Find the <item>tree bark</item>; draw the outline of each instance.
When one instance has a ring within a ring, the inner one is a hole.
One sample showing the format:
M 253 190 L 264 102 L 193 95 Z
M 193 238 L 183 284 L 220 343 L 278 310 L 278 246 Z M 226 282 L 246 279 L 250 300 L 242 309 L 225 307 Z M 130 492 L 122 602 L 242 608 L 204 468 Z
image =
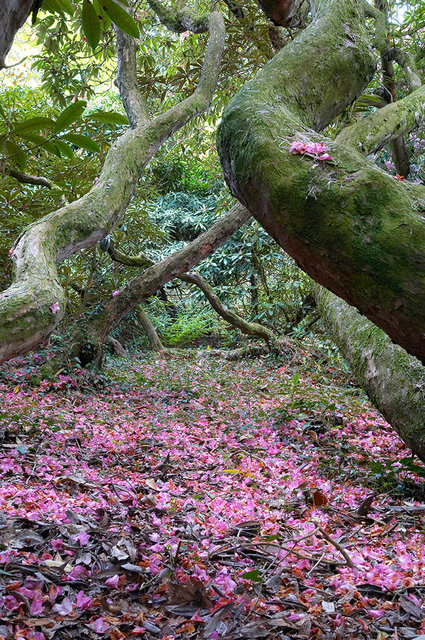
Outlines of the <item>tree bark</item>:
M 388 336 L 371 322 L 360 315 L 356 309 L 322 287 L 315 285 L 314 294 L 322 319 L 344 357 L 348 362 L 356 378 L 371 400 L 404 441 L 421 460 L 425 462 L 425 369 L 415 357 L 411 356 L 402 348 L 392 343 Z
M 0 69 L 5 68 L 5 58 L 11 47 L 15 36 L 17 32 L 23 25 L 34 8 L 38 5 L 37 0 L 3 0 L 0 4 Z
M 141 325 L 148 339 L 151 349 L 155 351 L 164 351 L 164 346 L 163 346 L 156 330 L 149 317 L 145 311 L 141 307 L 138 311 L 137 315 Z
M 312 3 L 314 12 L 311 25 L 289 44 L 234 97 L 224 112 L 218 138 L 222 166 L 230 189 L 285 250 L 317 281 L 356 307 L 410 353 L 425 361 L 425 289 L 425 190 L 423 186 L 398 182 L 360 154 L 356 127 L 335 142 L 318 134 L 361 93 L 374 74 L 376 66 L 365 21 L 365 3 L 354 0 L 317 0 Z M 375 145 L 401 135 L 399 116 L 405 108 L 405 129 L 424 119 L 424 89 L 420 88 L 405 99 L 389 105 L 363 121 L 363 128 L 378 122 L 378 131 L 370 127 L 368 131 Z M 293 141 L 308 143 L 323 142 L 334 160 L 320 162 L 309 154 L 295 155 L 288 150 Z M 409 108 L 415 101 L 422 106 L 417 110 Z
M 15 283 L 0 295 L 0 362 L 25 352 L 36 346 L 52 332 L 62 319 L 65 309 L 65 295 L 59 280 L 57 264 L 75 252 L 94 244 L 109 234 L 122 217 L 137 185 L 138 180 L 145 166 L 164 142 L 186 123 L 209 107 L 215 90 L 224 46 L 224 24 L 221 16 L 216 10 L 209 15 L 209 39 L 199 84 L 192 95 L 151 121 L 147 121 L 143 116 L 143 104 L 137 105 L 130 94 L 134 87 L 134 78 L 122 73 L 119 79 L 120 91 L 126 93 L 130 99 L 126 104 L 133 106 L 130 115 L 134 128 L 123 134 L 110 149 L 98 180 L 87 194 L 30 226 L 14 245 L 11 256 L 15 263 Z M 126 46 L 123 40 L 120 45 Z

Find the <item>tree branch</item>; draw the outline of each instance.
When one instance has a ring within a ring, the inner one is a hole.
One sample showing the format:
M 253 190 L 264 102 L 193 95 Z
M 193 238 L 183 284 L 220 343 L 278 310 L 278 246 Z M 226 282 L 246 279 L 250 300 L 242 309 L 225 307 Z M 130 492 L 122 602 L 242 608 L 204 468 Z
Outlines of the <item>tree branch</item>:
M 264 340 L 270 348 L 276 351 L 280 351 L 277 337 L 271 329 L 256 322 L 249 322 L 245 320 L 235 312 L 224 306 L 212 288 L 200 274 L 194 273 L 186 273 L 179 276 L 179 279 L 185 282 L 196 285 L 203 293 L 214 310 L 228 323 L 237 328 L 244 334 L 258 337 Z
M 44 186 L 51 189 L 53 185 L 49 180 L 43 177 L 37 176 L 33 176 L 22 172 L 15 169 L 7 169 L 6 174 L 15 179 L 20 183 Z
M 346 145 L 351 145 L 367 155 L 379 149 L 404 133 L 408 133 L 419 126 L 425 118 L 425 88 L 424 86 L 400 100 L 391 103 L 358 121 L 354 124 L 344 129 L 336 138 L 337 142 Z
M 182 33 L 188 31 L 195 33 L 205 33 L 208 29 L 208 15 L 196 16 L 193 11 L 185 7 L 181 9 L 169 8 L 163 4 L 160 0 L 148 0 L 150 6 L 156 14 L 162 24 L 175 33 Z
M 113 327 L 117 325 L 130 311 L 157 291 L 164 284 L 186 272 L 210 255 L 247 221 L 252 216 L 242 205 L 237 204 L 208 230 L 202 234 L 184 248 L 150 267 L 140 275 L 129 281 L 121 290 L 119 294 L 109 300 L 92 320 L 89 327 L 88 332 L 96 342 L 103 342 Z
M 378 51 L 382 52 L 388 47 L 387 38 L 387 21 L 386 14 L 381 10 L 365 1 L 364 5 L 365 7 L 365 16 L 375 19 L 375 36 L 374 43 Z
M 419 89 L 422 85 L 413 57 L 410 53 L 397 48 L 392 48 L 387 52 L 388 59 L 396 61 L 403 70 L 405 74 L 407 83 L 411 92 Z
M 225 321 L 239 329 L 243 334 L 259 337 L 266 341 L 269 346 L 275 350 L 279 350 L 278 339 L 272 330 L 258 323 L 252 322 L 248 322 L 233 311 L 224 306 L 212 288 L 201 275 L 194 273 L 185 273 L 176 277 L 183 281 L 198 286 L 210 303 L 213 308 Z M 112 259 L 117 262 L 129 266 L 135 266 L 145 268 L 148 266 L 155 266 L 154 262 L 142 253 L 135 256 L 127 255 L 116 249 L 111 242 L 108 248 L 108 252 Z
M 218 11 L 214 11 L 210 14 L 209 23 L 210 36 L 202 68 L 201 76 L 197 87 L 191 96 L 184 100 L 156 118 L 157 123 L 166 127 L 180 128 L 196 115 L 200 114 L 210 106 L 214 93 L 218 78 L 222 56 L 225 44 L 225 28 L 223 19 L 221 15 Z
M 117 55 L 118 63 L 117 70 L 116 85 L 119 89 L 123 105 L 132 128 L 142 125 L 147 124 L 149 117 L 146 103 L 138 87 L 137 74 L 137 65 L 136 58 L 137 44 L 134 38 L 115 27 L 116 40 L 117 44 Z
M 59 280 L 57 263 L 79 250 L 91 246 L 109 234 L 122 217 L 133 194 L 142 171 L 164 141 L 191 119 L 208 108 L 213 96 L 221 62 L 225 32 L 223 20 L 218 12 L 212 12 L 209 23 L 210 34 L 200 82 L 193 95 L 149 123 L 144 122 L 123 134 L 110 149 L 98 180 L 87 194 L 35 223 L 18 239 L 12 250 L 12 257 L 15 262 L 15 282 L 0 295 L 0 361 L 26 352 L 43 340 L 53 331 L 63 317 L 66 305 L 64 292 Z

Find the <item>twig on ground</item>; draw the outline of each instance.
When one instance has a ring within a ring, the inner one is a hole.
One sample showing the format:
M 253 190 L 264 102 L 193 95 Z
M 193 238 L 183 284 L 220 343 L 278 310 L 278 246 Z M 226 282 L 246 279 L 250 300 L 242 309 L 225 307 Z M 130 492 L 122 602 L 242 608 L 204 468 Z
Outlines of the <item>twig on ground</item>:
M 346 561 L 347 566 L 352 568 L 356 568 L 356 566 L 351 559 L 349 555 L 343 547 L 335 540 L 318 524 L 314 523 L 317 527 L 317 529 L 328 542 L 332 545 L 339 551 Z

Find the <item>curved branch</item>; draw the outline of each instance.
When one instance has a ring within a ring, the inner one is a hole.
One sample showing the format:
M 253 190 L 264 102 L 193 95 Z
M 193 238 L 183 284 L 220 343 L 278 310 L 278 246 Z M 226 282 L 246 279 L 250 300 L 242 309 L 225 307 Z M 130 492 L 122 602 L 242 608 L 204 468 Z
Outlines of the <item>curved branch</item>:
M 15 263 L 15 282 L 0 295 L 0 361 L 30 350 L 51 333 L 63 317 L 65 308 L 65 295 L 58 276 L 57 263 L 79 250 L 92 245 L 108 235 L 122 217 L 135 189 L 142 170 L 164 141 L 191 119 L 209 107 L 216 85 L 224 44 L 224 24 L 219 12 L 213 12 L 210 17 L 210 35 L 200 82 L 193 95 L 147 124 L 143 123 L 136 128 L 126 132 L 116 141 L 109 151 L 98 181 L 86 195 L 35 223 L 16 242 L 11 253 Z
M 420 88 L 422 84 L 412 54 L 397 48 L 393 48 L 389 50 L 389 59 L 396 61 L 405 73 L 407 83 L 411 92 Z
M 212 288 L 201 275 L 194 273 L 186 273 L 179 276 L 179 279 L 185 282 L 196 285 L 202 291 L 214 310 L 228 323 L 237 328 L 243 333 L 247 335 L 259 337 L 265 341 L 267 345 L 275 350 L 279 351 L 278 338 L 271 329 L 256 322 L 249 322 L 245 320 L 235 312 L 224 306 Z
M 175 33 L 182 33 L 190 30 L 193 33 L 205 33 L 208 29 L 208 16 L 206 15 L 196 16 L 193 11 L 185 7 L 181 9 L 169 8 L 163 4 L 160 0 L 148 0 L 150 6 L 156 14 L 162 24 Z
M 376 151 L 402 134 L 408 133 L 418 127 L 425 119 L 425 88 L 424 86 L 400 100 L 388 104 L 343 130 L 336 139 L 342 145 L 352 145 L 366 155 Z
M 365 1 L 364 5 L 365 7 L 365 15 L 374 19 L 375 21 L 375 39 L 374 43 L 377 49 L 381 52 L 385 50 L 388 46 L 387 41 L 387 21 L 386 14 L 381 10 Z
M 191 96 L 184 100 L 156 118 L 157 123 L 167 128 L 175 123 L 178 123 L 178 128 L 190 120 L 195 115 L 202 113 L 210 105 L 218 79 L 219 71 L 223 52 L 225 44 L 225 28 L 223 19 L 221 15 L 217 10 L 210 14 L 209 23 L 210 35 L 199 82 L 197 87 Z
M 53 187 L 52 183 L 47 179 L 43 177 L 39 176 L 33 176 L 17 170 L 13 169 L 6 169 L 6 174 L 15 179 L 19 182 L 25 184 L 30 184 L 35 185 L 44 186 L 50 189 Z
M 137 44 L 134 38 L 115 27 L 116 40 L 117 44 L 117 57 L 118 63 L 117 70 L 116 85 L 119 89 L 124 108 L 132 128 L 135 128 L 139 125 L 147 124 L 149 117 L 146 103 L 138 87 L 137 74 L 137 65 L 136 58 Z

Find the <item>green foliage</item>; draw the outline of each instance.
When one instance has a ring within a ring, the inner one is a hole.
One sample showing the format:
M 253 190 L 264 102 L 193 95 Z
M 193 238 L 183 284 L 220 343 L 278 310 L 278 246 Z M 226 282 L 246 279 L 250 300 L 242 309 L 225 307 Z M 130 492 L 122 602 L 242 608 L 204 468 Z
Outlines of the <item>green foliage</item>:
M 425 479 L 425 466 L 416 462 L 416 458 L 414 455 L 396 460 L 390 460 L 386 461 L 376 460 L 369 462 L 368 466 L 371 474 L 370 479 L 370 483 L 377 490 L 395 495 L 406 497 L 411 497 L 418 500 L 423 500 L 425 496 L 425 484 L 416 482 L 414 475 Z
M 83 31 L 88 43 L 92 49 L 96 49 L 100 39 L 101 31 L 101 24 L 96 11 L 92 3 L 88 0 L 83 0 L 82 13 L 82 25 Z
M 88 103 L 84 100 L 76 100 L 60 111 L 51 104 L 42 90 L 38 89 L 33 90 L 15 87 L 4 90 L 1 94 L 3 114 L 7 114 L 0 124 L 1 165 L 6 168 L 16 166 L 23 171 L 27 165 L 36 165 L 40 154 L 53 155 L 58 157 L 73 158 L 77 150 L 82 149 L 91 153 L 98 153 L 107 140 L 100 127 L 95 128 L 92 124 L 98 120 L 98 113 L 89 114 L 87 118 L 82 117 Z M 127 121 L 122 114 L 111 112 L 103 114 L 102 122 L 112 126 Z M 40 171 L 34 170 L 35 175 L 39 175 Z M 45 105 L 41 111 L 40 104 Z
M 187 311 L 179 316 L 177 320 L 165 327 L 161 327 L 161 337 L 165 343 L 170 346 L 181 346 L 190 344 L 198 338 L 208 333 L 212 328 L 213 324 L 211 316 L 208 312 L 202 311 L 194 312 Z

